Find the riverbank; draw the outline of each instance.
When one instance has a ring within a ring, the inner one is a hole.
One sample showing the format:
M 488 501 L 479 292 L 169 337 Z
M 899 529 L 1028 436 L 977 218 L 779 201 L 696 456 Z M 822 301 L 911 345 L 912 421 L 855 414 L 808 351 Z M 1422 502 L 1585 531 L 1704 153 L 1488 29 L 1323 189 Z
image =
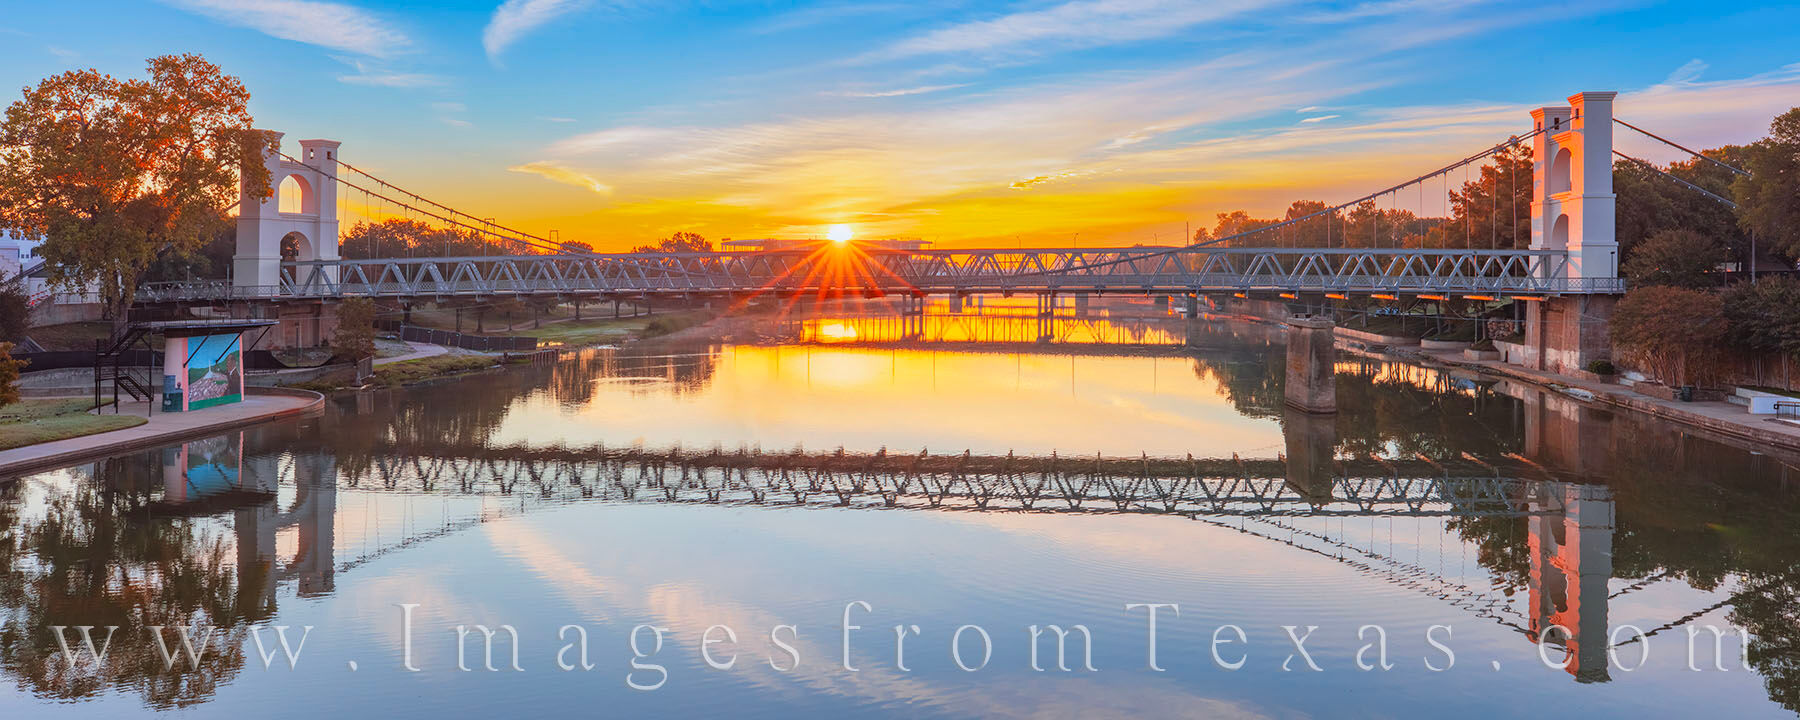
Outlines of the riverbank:
M 311 391 L 283 388 L 248 388 L 243 402 L 184 413 L 150 413 L 146 403 L 122 403 L 121 414 L 138 415 L 147 420 L 133 427 L 20 447 L 0 452 L 0 479 L 71 465 L 85 460 L 155 447 L 236 428 L 321 411 L 324 403 L 323 395 Z
M 1533 383 L 1553 390 L 1576 389 L 1592 396 L 1591 402 L 1577 394 L 1563 393 L 1578 400 L 1641 412 L 1709 432 L 1800 453 L 1800 426 L 1774 419 L 1770 416 L 1749 414 L 1743 406 L 1721 401 L 1701 401 L 1685 402 L 1656 398 L 1638 393 L 1626 386 L 1545 371 L 1532 370 L 1498 361 L 1470 360 L 1458 353 L 1437 353 L 1427 351 L 1419 354 L 1443 365 L 1463 368 L 1489 375 Z
M 1651 397 L 1638 393 L 1626 386 L 1552 372 L 1533 370 L 1499 360 L 1471 360 L 1459 349 L 1434 349 L 1417 346 L 1388 345 L 1386 349 L 1370 353 L 1401 360 L 1464 369 L 1487 377 L 1525 382 L 1568 397 L 1573 401 L 1639 412 L 1692 428 L 1700 433 L 1800 454 L 1800 426 L 1745 412 L 1745 407 L 1722 401 L 1682 402 Z M 1254 314 L 1226 313 L 1227 318 L 1281 326 L 1280 320 Z M 1388 344 L 1394 338 L 1358 337 L 1361 331 L 1343 332 L 1340 327 L 1339 342 L 1347 340 Z

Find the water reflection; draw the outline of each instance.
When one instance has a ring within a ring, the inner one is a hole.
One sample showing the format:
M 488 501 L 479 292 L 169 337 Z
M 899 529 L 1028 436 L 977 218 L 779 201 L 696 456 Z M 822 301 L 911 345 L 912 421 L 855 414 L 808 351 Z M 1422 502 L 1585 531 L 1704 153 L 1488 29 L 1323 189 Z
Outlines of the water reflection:
M 1281 338 L 1261 326 L 1145 318 L 1142 348 L 1013 347 L 1011 329 L 946 338 L 989 338 L 982 352 L 945 352 L 915 347 L 647 346 L 591 351 L 561 363 L 411 390 L 339 397 L 327 418 L 283 423 L 21 480 L 0 488 L 0 550 L 8 570 L 0 587 L 0 662 L 22 691 L 53 700 L 121 698 L 160 708 L 295 692 L 246 669 L 245 632 L 323 603 L 368 622 L 406 594 L 339 607 L 373 588 L 443 583 L 468 575 L 518 578 L 524 593 L 563 597 L 555 607 L 625 629 L 644 616 L 702 626 L 729 618 L 749 629 L 809 617 L 852 596 L 833 581 L 898 586 L 883 608 L 906 603 L 941 609 L 995 591 L 1036 612 L 1075 614 L 1106 586 L 1233 609 L 1223 622 L 1254 623 L 1481 618 L 1499 653 L 1531 654 L 1541 642 L 1581 687 L 1604 688 L 1629 680 L 1607 665 L 1611 633 L 1627 622 L 1667 639 L 1700 622 L 1740 624 L 1753 634 L 1751 660 L 1768 700 L 1744 696 L 1732 676 L 1685 674 L 1679 643 L 1652 658 L 1659 687 L 1630 686 L 1659 702 L 1727 706 L 1743 714 L 1800 709 L 1800 560 L 1792 459 L 1758 455 L 1634 416 L 1615 416 L 1531 387 L 1362 357 L 1339 363 L 1339 414 L 1314 416 L 1283 408 Z M 1044 698 L 995 699 L 992 680 L 898 672 L 877 654 L 859 683 L 811 666 L 803 681 L 763 673 L 715 697 L 754 697 L 792 713 L 827 714 L 872 704 L 894 714 L 1029 714 Z M 1046 695 L 1088 712 L 1330 712 L 1329 693 L 1183 676 L 1149 688 L 1126 671 Z M 63 664 L 51 626 L 119 625 L 121 639 L 192 621 L 226 633 L 200 666 L 167 670 L 153 643 L 116 642 L 107 669 Z M 1605 713 L 1633 702 L 1616 693 L 1564 694 L 1547 669 L 1521 662 L 1509 685 L 1557 695 L 1572 710 Z M 449 605 L 541 608 L 498 583 L 458 584 Z M 1438 703 L 1469 698 L 1454 680 L 1411 674 L 1384 681 Z M 1287 605 L 1327 577 L 1342 587 L 1336 606 Z M 1101 657 L 1108 668 L 1141 664 L 1142 647 L 1121 642 Z M 411 692 L 363 688 L 371 707 L 403 708 Z M 811 579 L 783 592 L 754 576 L 783 570 Z M 572 694 L 632 706 L 611 684 Z M 479 681 L 447 694 L 464 705 L 488 698 Z M 646 524 L 667 541 L 634 543 L 623 528 Z M 824 632 L 808 638 L 810 659 L 834 655 Z M 852 317 L 806 321 L 843 321 L 865 339 L 877 328 Z M 1031 576 L 1046 544 L 1062 559 Z M 1031 417 L 1051 412 L 1082 413 L 1075 421 Z M 934 407 L 947 416 L 906 426 Z M 1125 624 L 1118 637 L 1141 637 L 1141 625 Z M 494 552 L 466 553 L 476 537 Z M 831 567 L 833 582 L 802 568 Z M 861 406 L 835 404 L 859 390 Z

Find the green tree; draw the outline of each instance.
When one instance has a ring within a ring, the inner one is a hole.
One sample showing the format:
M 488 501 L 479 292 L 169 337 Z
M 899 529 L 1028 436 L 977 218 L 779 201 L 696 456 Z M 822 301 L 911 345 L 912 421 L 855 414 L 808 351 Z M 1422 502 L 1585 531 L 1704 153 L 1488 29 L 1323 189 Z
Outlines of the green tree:
M 1800 255 L 1800 108 L 1794 108 L 1773 119 L 1770 136 L 1748 147 L 1744 169 L 1752 175 L 1736 179 L 1731 186 L 1732 195 L 1738 206 L 1739 225 L 1761 240 L 1791 256 Z
M 6 405 L 18 402 L 20 398 L 20 392 L 17 384 L 20 372 L 25 363 L 11 356 L 11 351 L 14 346 L 11 342 L 0 342 L 0 406 Z
M 44 80 L 8 108 L 0 125 L 0 227 L 21 235 L 45 237 L 41 250 L 53 284 L 95 289 L 121 324 L 141 275 L 163 250 L 192 251 L 224 227 L 226 209 L 239 200 L 239 170 L 255 196 L 269 196 L 269 176 L 261 158 L 279 148 L 275 135 L 253 129 L 243 84 L 196 54 L 150 58 L 147 78 L 122 80 L 92 69 L 71 71 Z
M 1616 305 L 1610 324 L 1611 338 L 1615 347 L 1627 358 L 1669 385 L 1700 384 L 1711 380 L 1714 368 L 1711 361 L 1725 337 L 1726 325 L 1721 299 L 1717 293 L 1676 287 L 1648 286 L 1631 290 Z
M 1446 199 L 1450 210 L 1449 218 L 1427 220 L 1429 230 L 1416 231 L 1424 235 L 1418 246 L 1430 248 L 1489 248 L 1508 249 L 1528 247 L 1531 241 L 1530 214 L 1532 190 L 1532 150 L 1527 144 L 1519 143 L 1502 150 L 1488 163 L 1481 166 L 1476 176 L 1450 191 Z M 1384 226 L 1390 221 L 1383 218 Z
M 332 339 L 332 350 L 338 357 L 354 361 L 373 356 L 375 352 L 375 306 L 373 300 L 358 297 L 345 299 L 337 308 L 338 325 Z
M 1715 287 L 1721 284 L 1717 266 L 1729 258 L 1726 250 L 1715 238 L 1690 230 L 1665 230 L 1647 238 L 1628 256 L 1621 269 L 1635 286 L 1658 285 L 1693 288 Z
M 1800 356 L 1800 280 L 1785 276 L 1767 277 L 1755 283 L 1741 283 L 1724 291 L 1723 302 L 1728 325 L 1728 337 L 1731 342 L 1747 349 Z
M 1724 203 L 1666 177 L 1664 173 L 1722 197 L 1729 197 L 1735 173 L 1708 159 L 1692 158 L 1661 169 L 1634 159 L 1621 159 L 1614 163 L 1613 175 L 1616 200 L 1616 234 L 1623 260 L 1628 261 L 1639 246 L 1658 233 L 1670 230 L 1688 230 L 1711 238 L 1727 251 L 1730 259 L 1748 261 L 1749 242 L 1732 209 Z M 1706 156 L 1729 164 L 1741 166 L 1746 149 L 1740 145 L 1703 151 Z

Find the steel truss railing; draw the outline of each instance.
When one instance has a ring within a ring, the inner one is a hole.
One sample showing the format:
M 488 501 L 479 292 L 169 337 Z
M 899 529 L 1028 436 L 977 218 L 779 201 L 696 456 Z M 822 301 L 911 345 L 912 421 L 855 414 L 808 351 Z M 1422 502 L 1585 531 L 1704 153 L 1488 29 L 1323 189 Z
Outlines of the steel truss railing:
M 378 452 L 354 471 L 340 470 L 339 485 L 360 490 L 511 496 L 564 500 L 886 506 L 943 509 L 1277 516 L 1521 516 L 1559 512 L 1536 501 L 1533 481 L 1503 476 L 1479 464 L 1464 468 L 1424 462 L 1343 461 L 1313 489 L 1294 486 L 1281 460 L 1201 460 L 1024 458 L 959 455 L 820 454 L 788 453 L 505 448 L 474 450 L 408 445 L 392 454 Z
M 481 256 L 283 262 L 279 286 L 233 286 L 219 282 L 150 284 L 139 291 L 139 301 L 158 302 L 269 298 L 414 297 L 522 295 L 581 296 L 850 292 L 931 294 L 994 292 L 1215 292 L 1230 291 L 1579 294 L 1623 292 L 1623 281 L 1615 278 L 1568 278 L 1568 254 L 1554 250 L 1190 248 L 1172 252 L 1167 248 L 1057 249 L 888 250 L 828 247 L 810 251 Z

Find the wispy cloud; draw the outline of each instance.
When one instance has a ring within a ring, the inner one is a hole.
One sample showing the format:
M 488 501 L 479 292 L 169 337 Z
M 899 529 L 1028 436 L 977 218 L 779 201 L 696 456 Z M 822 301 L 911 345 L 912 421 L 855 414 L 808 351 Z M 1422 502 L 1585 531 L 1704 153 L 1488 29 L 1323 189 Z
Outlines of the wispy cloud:
M 590 190 L 598 194 L 609 195 L 613 192 L 613 188 L 599 181 L 590 175 L 549 162 L 533 162 L 507 168 L 509 171 L 537 175 L 553 181 L 563 183 Z
M 389 57 L 408 50 L 412 44 L 408 36 L 389 25 L 377 15 L 353 6 L 318 0 L 162 0 L 170 5 L 203 15 L 225 23 L 254 30 L 278 38 L 374 57 Z
M 1303 124 L 1317 123 L 1341 117 L 1341 115 L 1335 114 L 1331 114 L 1329 115 L 1318 116 L 1305 118 L 1300 121 Z
M 498 62 L 499 57 L 507 48 L 526 35 L 558 18 L 590 7 L 595 0 L 507 0 L 494 11 L 483 33 L 483 45 L 490 62 Z
M 886 60 L 934 54 L 1028 52 L 1050 49 L 1095 47 L 1173 35 L 1192 26 L 1280 3 L 1282 0 L 1218 0 L 1200 3 L 1177 0 L 1075 0 L 1046 8 L 1017 12 L 990 19 L 960 23 L 908 38 L 861 58 L 865 60 Z
M 1665 79 L 1664 84 L 1670 85 L 1691 83 L 1697 80 L 1710 67 L 1707 63 L 1697 58 L 1689 61 L 1674 71 Z
M 884 98 L 917 95 L 967 87 L 968 83 L 961 84 L 935 85 L 876 91 L 846 91 L 832 92 L 827 94 L 843 97 L 862 98 Z
M 362 71 L 355 74 L 340 75 L 337 79 L 346 84 L 377 87 L 396 88 L 409 88 L 434 87 L 446 84 L 446 79 L 440 76 L 428 74 L 370 71 Z

